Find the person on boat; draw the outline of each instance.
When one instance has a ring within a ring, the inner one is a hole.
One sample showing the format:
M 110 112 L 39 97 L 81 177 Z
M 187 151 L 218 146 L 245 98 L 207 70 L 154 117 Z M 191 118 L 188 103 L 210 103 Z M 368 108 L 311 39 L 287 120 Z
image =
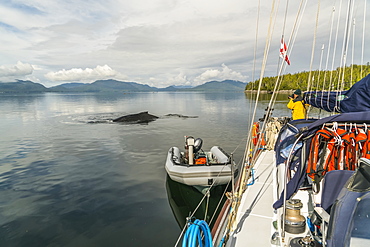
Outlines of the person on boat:
M 287 97 L 290 99 L 288 104 L 287 105 L 288 108 L 292 110 L 292 119 L 294 120 L 301 119 L 305 119 L 306 117 L 306 106 L 304 101 L 301 95 L 301 91 L 300 89 L 296 89 L 293 94 Z

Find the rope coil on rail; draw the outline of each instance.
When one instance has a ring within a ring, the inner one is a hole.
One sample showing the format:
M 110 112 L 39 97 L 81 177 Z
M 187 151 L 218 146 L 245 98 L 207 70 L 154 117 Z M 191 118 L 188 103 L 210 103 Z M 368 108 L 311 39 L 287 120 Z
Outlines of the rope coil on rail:
M 209 226 L 208 225 L 204 220 L 199 220 L 197 219 L 193 222 L 189 222 L 188 224 L 188 228 L 184 236 L 183 242 L 182 243 L 182 247 L 197 247 L 195 246 L 204 247 L 213 247 L 212 238 Z

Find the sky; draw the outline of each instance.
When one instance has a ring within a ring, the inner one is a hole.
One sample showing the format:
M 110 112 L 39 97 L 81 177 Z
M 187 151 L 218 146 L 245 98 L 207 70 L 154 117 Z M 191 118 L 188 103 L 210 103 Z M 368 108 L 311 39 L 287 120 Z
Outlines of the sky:
M 175 0 L 0 0 L 0 82 L 13 82 L 17 80 L 30 80 L 44 85 L 48 87 L 71 82 L 91 83 L 97 80 L 110 79 L 139 83 L 161 88 L 172 85 L 195 86 L 214 80 L 222 81 L 227 79 L 247 82 L 258 79 L 261 71 L 266 38 L 271 29 L 271 42 L 264 76 L 275 76 L 280 65 L 279 56 L 280 41 L 283 34 L 288 47 L 288 54 L 291 64 L 284 69 L 284 73 L 295 73 L 304 71 L 339 67 L 343 60 L 342 50 L 345 33 L 345 18 L 349 0 L 302 0 L 303 4 L 298 0 Z M 364 9 L 370 7 L 370 1 L 365 7 L 366 0 L 352 0 L 354 5 L 346 59 L 346 64 L 357 64 L 370 62 L 370 34 L 365 34 L 363 48 Z M 296 22 L 299 6 L 305 6 L 301 20 Z M 276 17 L 270 18 L 272 5 L 276 11 Z M 370 28 L 370 15 L 366 20 L 365 28 Z M 317 2 L 320 2 L 320 11 L 317 17 Z M 314 58 L 311 63 L 312 47 L 314 47 Z M 339 43 L 333 43 L 336 36 Z M 270 19 L 274 25 L 269 27 Z

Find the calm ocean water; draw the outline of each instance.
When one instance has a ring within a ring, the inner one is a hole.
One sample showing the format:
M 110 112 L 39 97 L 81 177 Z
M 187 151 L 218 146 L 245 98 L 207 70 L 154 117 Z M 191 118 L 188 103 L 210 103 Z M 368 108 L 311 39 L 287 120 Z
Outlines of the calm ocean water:
M 183 147 L 185 134 L 202 138 L 204 142 L 203 146 L 205 150 L 214 145 L 220 145 L 227 152 L 235 151 L 235 162 L 240 162 L 248 129 L 250 106 L 250 99 L 242 93 L 134 93 L 111 95 L 77 94 L 46 94 L 34 95 L 0 95 L 0 106 L 0 246 L 38 246 L 174 246 L 181 230 L 172 212 L 166 190 L 166 175 L 164 164 L 168 149 L 173 146 Z M 109 121 L 117 116 L 146 111 L 161 118 L 146 125 L 113 123 Z M 286 107 L 287 100 L 283 97 L 275 108 L 276 115 L 290 115 Z M 186 119 L 162 117 L 171 113 L 199 117 Z M 259 107 L 258 117 L 262 117 L 267 101 Z

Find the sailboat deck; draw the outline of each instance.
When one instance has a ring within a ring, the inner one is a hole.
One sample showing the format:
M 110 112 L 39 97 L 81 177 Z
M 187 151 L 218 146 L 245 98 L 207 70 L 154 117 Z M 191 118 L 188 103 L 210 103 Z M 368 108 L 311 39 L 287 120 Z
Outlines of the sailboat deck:
M 254 176 L 255 180 L 254 184 L 249 186 L 242 198 L 237 217 L 237 225 L 234 232 L 231 236 L 227 246 L 271 246 L 270 240 L 273 233 L 272 230 L 273 212 L 272 208 L 273 200 L 273 172 L 275 164 L 275 151 L 263 151 L 259 157 L 254 168 L 255 172 Z

